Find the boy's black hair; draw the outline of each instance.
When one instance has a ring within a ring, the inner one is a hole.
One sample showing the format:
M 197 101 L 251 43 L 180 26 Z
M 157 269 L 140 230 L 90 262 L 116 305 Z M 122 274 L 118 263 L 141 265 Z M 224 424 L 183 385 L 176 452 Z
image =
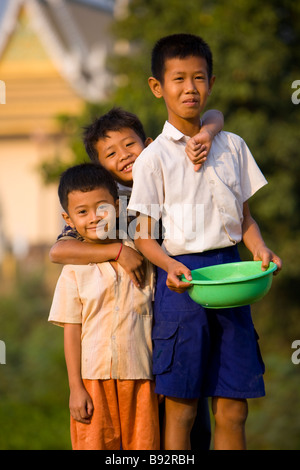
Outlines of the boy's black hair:
M 84 128 L 83 139 L 86 151 L 91 161 L 98 162 L 98 153 L 95 146 L 98 140 L 107 137 L 107 133 L 111 131 L 119 131 L 125 128 L 129 128 L 133 130 L 142 141 L 144 143 L 146 139 L 146 135 L 143 126 L 138 117 L 134 114 L 124 110 L 119 107 L 113 107 L 110 111 L 98 118 L 91 124 Z
M 180 33 L 166 36 L 157 41 L 152 51 L 151 68 L 153 76 L 163 84 L 164 79 L 165 65 L 166 60 L 174 58 L 179 58 L 183 59 L 189 56 L 195 56 L 202 57 L 206 60 L 209 80 L 211 79 L 213 71 L 213 62 L 212 53 L 207 43 L 200 37 L 192 34 Z
M 61 205 L 66 212 L 68 212 L 68 196 L 70 192 L 75 191 L 87 192 L 99 188 L 106 188 L 111 194 L 115 201 L 118 199 L 118 189 L 115 181 L 110 173 L 102 166 L 98 163 L 84 163 L 69 168 L 61 174 L 58 190 L 59 199 Z

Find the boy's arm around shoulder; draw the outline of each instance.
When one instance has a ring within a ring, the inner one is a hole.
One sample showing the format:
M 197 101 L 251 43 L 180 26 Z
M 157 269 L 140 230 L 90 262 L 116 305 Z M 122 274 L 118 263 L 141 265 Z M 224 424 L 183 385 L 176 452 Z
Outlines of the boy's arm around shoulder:
M 117 261 L 122 266 L 136 286 L 139 287 L 143 284 L 144 279 L 143 264 L 143 257 L 135 250 L 125 245 L 124 244 L 120 253 L 120 242 L 116 242 L 107 244 L 86 243 L 75 239 L 60 239 L 51 247 L 49 255 L 50 259 L 53 263 L 64 264 L 71 264 L 80 265 L 92 263 L 99 263 L 114 260 L 118 257 Z
M 49 255 L 50 259 L 53 263 L 64 264 L 75 264 L 79 265 L 108 261 L 116 258 L 120 247 L 120 242 L 106 244 L 86 243 L 75 239 L 67 238 L 63 238 L 59 240 L 51 247 Z
M 282 268 L 282 260 L 270 249 L 266 245 L 264 241 L 257 223 L 256 222 L 251 215 L 249 207 L 248 202 L 245 202 L 243 206 L 243 215 L 244 217 L 242 227 L 243 242 L 248 249 L 252 253 L 254 261 L 262 261 L 262 270 L 266 270 L 268 267 L 271 261 L 277 265 L 277 269 L 274 274 L 278 274 Z
M 215 136 L 223 129 L 224 123 L 224 117 L 221 111 L 215 110 L 210 110 L 203 114 L 202 121 L 202 125 L 199 133 L 192 137 L 188 142 L 186 146 L 186 153 L 189 158 L 194 165 L 194 170 L 198 171 L 206 160 L 211 148 L 212 142 Z

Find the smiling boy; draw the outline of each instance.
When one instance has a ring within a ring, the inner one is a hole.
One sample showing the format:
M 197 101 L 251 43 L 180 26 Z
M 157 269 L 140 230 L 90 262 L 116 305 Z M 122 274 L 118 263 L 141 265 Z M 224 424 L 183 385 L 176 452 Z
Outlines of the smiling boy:
M 152 345 L 151 341 L 152 315 L 153 267 L 147 262 L 144 289 L 135 287 L 126 273 L 115 261 L 98 264 L 68 265 L 64 266 L 56 287 L 48 321 L 64 327 L 64 346 L 70 390 L 71 436 L 72 448 L 78 450 L 119 450 L 121 445 L 124 450 L 159 450 L 159 435 L 158 402 L 154 390 L 152 370 Z M 63 216 L 67 223 L 76 229 L 86 244 L 104 244 L 116 241 L 123 250 L 123 244 L 134 245 L 129 239 L 121 243 L 114 229 L 118 212 L 118 189 L 110 173 L 98 164 L 88 163 L 69 168 L 62 174 L 59 186 L 59 199 L 64 210 Z
M 109 133 L 104 137 L 99 139 L 95 145 L 95 149 L 97 152 L 99 162 L 111 173 L 116 181 L 123 186 L 132 187 L 132 168 L 135 161 L 138 156 L 142 151 L 152 140 L 151 138 L 146 138 L 144 142 L 140 139 L 132 128 L 125 128 L 118 131 L 114 131 L 114 134 Z

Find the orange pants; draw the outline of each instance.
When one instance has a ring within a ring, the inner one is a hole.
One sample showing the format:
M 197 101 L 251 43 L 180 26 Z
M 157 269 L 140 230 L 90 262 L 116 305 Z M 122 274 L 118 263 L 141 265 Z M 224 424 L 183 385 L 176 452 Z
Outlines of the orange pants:
M 73 450 L 159 450 L 160 440 L 158 409 L 158 399 L 154 391 L 154 382 L 147 380 L 91 380 L 83 379 L 84 385 L 93 402 L 94 408 L 91 424 L 83 424 L 71 418 L 71 440 Z

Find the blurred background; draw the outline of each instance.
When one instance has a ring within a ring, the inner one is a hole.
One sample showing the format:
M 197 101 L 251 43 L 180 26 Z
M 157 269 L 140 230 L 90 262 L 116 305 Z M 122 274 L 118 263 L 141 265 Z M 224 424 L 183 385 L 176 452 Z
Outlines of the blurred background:
M 208 42 L 213 52 L 216 82 L 206 109 L 219 109 L 225 116 L 225 130 L 235 132 L 244 138 L 269 182 L 252 200 L 250 206 L 268 245 L 284 260 L 283 272 L 274 278 L 271 291 L 263 300 L 253 306 L 253 316 L 266 366 L 266 398 L 248 401 L 250 410 L 247 426 L 248 448 L 262 450 L 300 450 L 300 356 L 291 345 L 300 338 L 300 184 L 299 132 L 300 126 L 300 95 L 294 82 L 300 79 L 300 3 L 293 0 L 230 0 L 226 1 L 202 0 L 54 0 L 1 0 L 0 5 L 0 80 L 5 83 L 5 104 L 0 104 L 0 335 L 1 346 L 0 367 L 0 450 L 70 449 L 67 375 L 63 355 L 63 331 L 47 323 L 53 292 L 61 267 L 50 263 L 47 253 L 63 227 L 57 195 L 57 178 L 63 169 L 77 162 L 87 161 L 81 139 L 82 127 L 117 104 L 139 115 L 149 136 L 155 138 L 160 132 L 166 117 L 164 103 L 153 98 L 146 81 L 150 73 L 150 54 L 155 41 L 164 35 L 180 32 L 199 34 Z M 244 260 L 251 259 L 242 246 L 241 255 Z

